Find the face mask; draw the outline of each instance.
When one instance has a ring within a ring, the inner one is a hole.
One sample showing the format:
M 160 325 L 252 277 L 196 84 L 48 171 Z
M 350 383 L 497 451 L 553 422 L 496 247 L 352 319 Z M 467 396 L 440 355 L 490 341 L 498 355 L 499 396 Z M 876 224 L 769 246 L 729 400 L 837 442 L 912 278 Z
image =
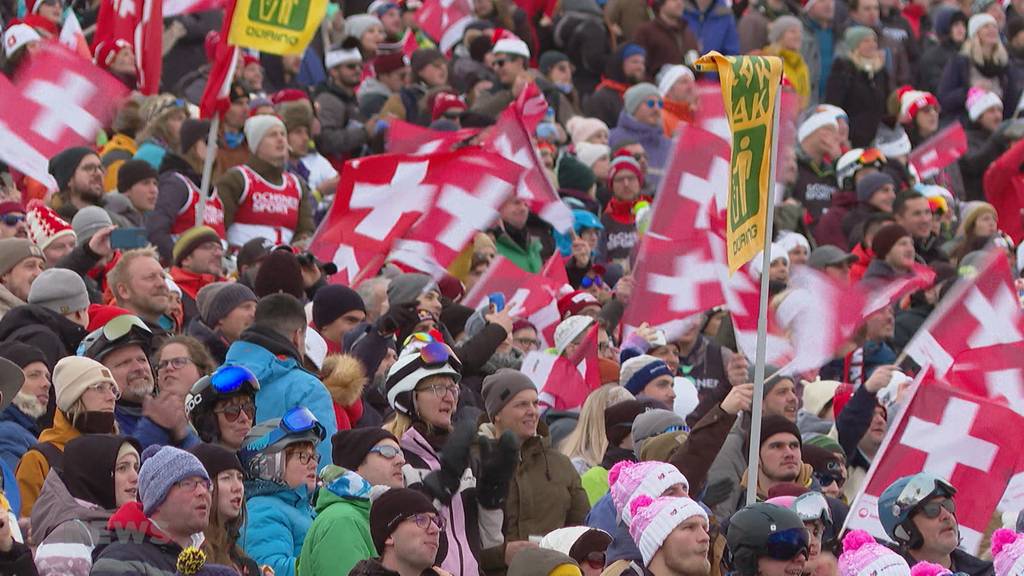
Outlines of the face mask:
M 573 89 L 573 85 L 568 83 L 556 83 L 556 87 L 565 94 L 569 94 Z
M 115 416 L 113 412 L 86 411 L 77 415 L 72 422 L 73 426 L 83 434 L 109 434 L 114 433 Z

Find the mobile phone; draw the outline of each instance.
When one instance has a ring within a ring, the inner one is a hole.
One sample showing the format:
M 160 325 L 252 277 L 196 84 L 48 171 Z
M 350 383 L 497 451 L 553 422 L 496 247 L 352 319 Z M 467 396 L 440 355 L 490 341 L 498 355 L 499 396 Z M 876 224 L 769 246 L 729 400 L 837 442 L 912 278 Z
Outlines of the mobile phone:
M 503 294 L 499 292 L 495 292 L 488 295 L 488 301 L 493 307 L 493 312 L 501 312 L 504 308 L 506 303 L 505 298 Z
M 145 247 L 149 242 L 145 228 L 117 228 L 112 231 L 111 236 L 111 248 L 121 250 L 130 250 Z

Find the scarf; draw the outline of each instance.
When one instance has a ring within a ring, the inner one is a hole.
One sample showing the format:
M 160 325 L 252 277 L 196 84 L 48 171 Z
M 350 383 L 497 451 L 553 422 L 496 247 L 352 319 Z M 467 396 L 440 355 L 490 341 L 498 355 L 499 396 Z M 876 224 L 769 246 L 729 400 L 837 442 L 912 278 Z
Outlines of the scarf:
M 620 97 L 624 97 L 624 93 L 628 90 L 630 86 L 624 83 L 619 82 L 603 77 L 601 81 L 594 91 L 596 91 L 602 88 L 607 88 L 618 93 Z
M 651 202 L 651 198 L 642 195 L 632 201 L 621 200 L 614 197 L 607 204 L 604 213 L 617 222 L 626 225 L 635 224 L 635 215 L 632 211 L 638 202 L 644 201 Z
M 179 267 L 172 267 L 170 270 L 170 276 L 182 291 L 194 300 L 199 290 L 205 286 L 212 283 L 225 280 L 211 274 L 200 274 L 189 271 Z

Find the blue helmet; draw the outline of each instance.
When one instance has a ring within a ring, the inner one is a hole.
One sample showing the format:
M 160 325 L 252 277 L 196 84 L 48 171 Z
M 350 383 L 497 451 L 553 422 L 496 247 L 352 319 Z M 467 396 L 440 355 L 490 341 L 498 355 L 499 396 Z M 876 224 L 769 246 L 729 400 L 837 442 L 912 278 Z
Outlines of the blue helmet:
M 574 219 L 574 230 L 578 236 L 583 229 L 593 229 L 602 230 L 605 228 L 596 215 L 589 211 L 581 209 L 574 209 L 572 211 Z
M 897 542 L 913 549 L 920 546 L 921 536 L 910 521 L 912 515 L 921 505 L 931 498 L 937 496 L 953 497 L 957 490 L 947 481 L 939 477 L 926 473 L 921 473 L 899 478 L 883 491 L 878 501 L 878 512 L 880 521 L 888 536 Z

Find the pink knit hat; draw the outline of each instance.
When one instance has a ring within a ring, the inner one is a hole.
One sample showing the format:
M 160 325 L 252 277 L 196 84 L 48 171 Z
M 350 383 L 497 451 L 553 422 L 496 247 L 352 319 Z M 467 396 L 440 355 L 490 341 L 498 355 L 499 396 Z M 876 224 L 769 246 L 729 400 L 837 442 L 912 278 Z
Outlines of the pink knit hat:
M 994 532 L 991 541 L 991 550 L 996 576 L 1024 576 L 1024 535 L 1002 527 Z
M 645 495 L 638 495 L 630 501 L 632 520 L 629 524 L 629 533 L 641 552 L 645 566 L 649 565 L 653 557 L 670 533 L 680 524 L 695 516 L 708 520 L 707 514 L 699 504 L 690 498 L 674 497 L 661 497 L 653 499 Z
M 641 494 L 653 498 L 659 498 L 665 490 L 674 485 L 681 483 L 688 488 L 688 482 L 684 475 L 674 466 L 665 462 L 653 461 L 635 463 L 627 461 L 623 461 L 614 465 L 608 475 L 611 496 L 615 507 L 621 518 L 625 523 L 629 524 L 632 514 L 628 505 L 631 500 Z
M 838 561 L 839 576 L 910 576 L 910 568 L 905 559 L 888 548 L 876 542 L 870 534 L 862 530 L 855 530 L 848 533 L 843 540 L 843 552 Z
M 920 561 L 911 568 L 911 576 L 951 576 L 953 573 L 948 569 L 938 564 L 925 561 Z

